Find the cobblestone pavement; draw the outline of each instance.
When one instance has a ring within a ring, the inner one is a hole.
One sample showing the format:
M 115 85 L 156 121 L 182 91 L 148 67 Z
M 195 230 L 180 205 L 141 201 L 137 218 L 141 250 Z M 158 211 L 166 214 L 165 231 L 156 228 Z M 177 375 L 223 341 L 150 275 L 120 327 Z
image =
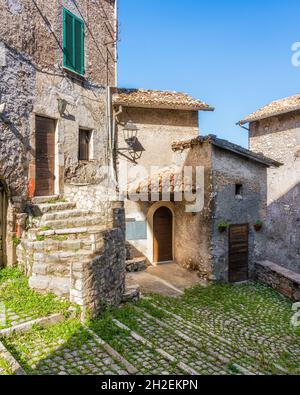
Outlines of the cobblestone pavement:
M 53 295 L 40 295 L 31 290 L 28 285 L 28 279 L 23 276 L 17 269 L 6 269 L 1 271 L 0 272 L 0 330 L 13 327 L 41 318 L 48 317 L 54 314 L 60 313 L 64 313 L 71 307 L 70 303 L 62 301 Z M 8 272 L 7 277 L 10 273 L 12 278 L 1 279 L 1 273 L 3 276 L 3 272 Z
M 242 285 L 215 285 L 205 288 L 198 286 L 194 289 L 186 292 L 184 296 L 179 298 L 171 298 L 153 295 L 143 299 L 138 304 L 125 306 L 104 314 L 101 318 L 90 323 L 89 330 L 83 326 L 75 319 L 54 325 L 46 329 L 33 328 L 28 332 L 3 339 L 5 345 L 28 374 L 63 375 L 107 375 L 130 374 L 156 374 L 160 375 L 185 374 L 217 375 L 248 374 L 262 375 L 300 374 L 300 332 L 291 327 L 292 303 L 266 287 L 253 283 Z M 5 361 L 0 363 L 0 374 L 7 372 Z
M 33 320 L 39 318 L 39 315 L 37 314 L 15 313 L 12 309 L 8 308 L 6 310 L 6 317 L 5 321 L 2 322 L 2 325 L 0 325 L 0 329 L 8 328 L 14 326 L 22 324 Z
M 0 356 L 0 376 L 3 375 L 9 375 L 11 374 L 11 370 L 9 365 L 5 358 L 1 357 L 1 354 Z

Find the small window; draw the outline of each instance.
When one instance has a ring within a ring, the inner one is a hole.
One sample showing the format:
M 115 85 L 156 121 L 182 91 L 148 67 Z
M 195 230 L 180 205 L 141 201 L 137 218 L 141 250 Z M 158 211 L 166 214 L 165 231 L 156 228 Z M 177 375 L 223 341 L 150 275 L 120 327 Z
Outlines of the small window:
M 91 136 L 92 132 L 87 130 L 84 130 L 80 129 L 79 132 L 79 160 L 82 161 L 89 161 L 91 158 L 91 151 L 90 147 L 91 141 Z
M 236 184 L 235 187 L 235 195 L 238 196 L 242 196 L 243 192 L 243 185 L 241 184 Z
M 63 8 L 63 66 L 79 74 L 84 76 L 84 22 L 76 16 L 67 10 Z

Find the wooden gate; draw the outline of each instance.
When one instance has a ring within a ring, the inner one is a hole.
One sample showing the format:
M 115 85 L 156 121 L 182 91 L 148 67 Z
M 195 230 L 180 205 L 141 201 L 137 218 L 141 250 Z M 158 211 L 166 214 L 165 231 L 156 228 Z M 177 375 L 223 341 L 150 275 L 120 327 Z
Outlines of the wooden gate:
M 6 221 L 7 215 L 7 197 L 3 186 L 0 182 L 0 267 L 2 267 L 6 265 L 6 233 L 7 219 Z
M 50 196 L 54 195 L 55 169 L 55 121 L 51 119 L 37 116 L 36 119 L 36 179 L 35 196 Z
M 238 282 L 247 281 L 249 277 L 248 268 L 249 242 L 249 227 L 247 223 L 243 225 L 231 225 L 229 229 L 229 281 L 233 283 Z
M 171 211 L 166 207 L 161 207 L 155 212 L 153 220 L 154 247 L 154 263 L 173 261 L 173 216 Z

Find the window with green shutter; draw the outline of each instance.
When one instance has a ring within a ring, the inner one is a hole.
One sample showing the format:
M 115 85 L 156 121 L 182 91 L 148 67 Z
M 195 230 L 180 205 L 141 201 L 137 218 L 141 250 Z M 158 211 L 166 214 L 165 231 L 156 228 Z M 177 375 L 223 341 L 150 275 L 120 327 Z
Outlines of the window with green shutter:
M 84 22 L 76 16 L 67 10 L 63 8 L 63 48 L 64 52 L 63 57 L 63 66 L 82 75 L 84 75 Z

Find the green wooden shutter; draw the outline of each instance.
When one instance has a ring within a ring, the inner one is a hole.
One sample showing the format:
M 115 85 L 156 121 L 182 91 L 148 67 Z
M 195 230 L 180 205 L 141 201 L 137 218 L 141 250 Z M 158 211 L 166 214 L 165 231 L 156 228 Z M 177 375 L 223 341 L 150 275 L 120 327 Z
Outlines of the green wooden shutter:
M 74 51 L 75 49 L 74 62 L 75 62 L 74 67 L 77 72 L 81 74 L 84 74 L 84 27 L 83 22 L 75 18 L 74 23 L 74 34 L 75 40 Z
M 83 21 L 65 9 L 63 11 L 63 46 L 64 52 L 63 61 L 63 65 L 68 68 L 82 75 L 84 74 L 84 25 Z
M 64 11 L 64 27 L 63 31 L 64 37 L 64 66 L 68 67 L 69 68 L 74 68 L 74 63 L 73 61 L 74 57 L 74 53 L 73 49 L 74 45 L 73 34 L 73 20 L 72 16 L 68 13 Z

